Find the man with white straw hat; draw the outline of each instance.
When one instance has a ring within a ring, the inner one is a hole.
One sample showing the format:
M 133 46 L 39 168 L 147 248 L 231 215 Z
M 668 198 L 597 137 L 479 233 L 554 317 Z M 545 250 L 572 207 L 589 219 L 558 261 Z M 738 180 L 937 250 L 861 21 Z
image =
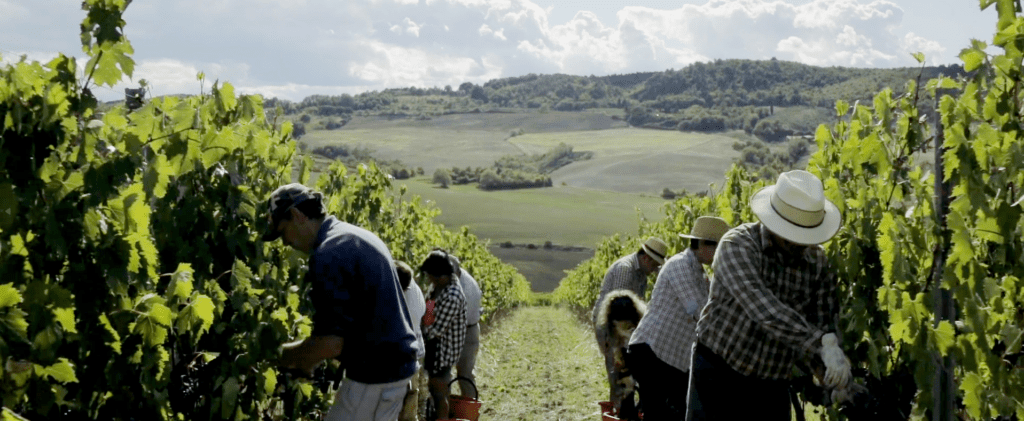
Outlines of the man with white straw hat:
M 615 290 L 624 289 L 631 291 L 642 299 L 645 295 L 649 275 L 657 273 L 664 262 L 668 246 L 662 239 L 655 237 L 649 237 L 636 252 L 622 257 L 613 263 L 606 272 L 598 298 L 595 303 L 592 319 L 594 323 L 595 335 L 600 349 L 605 358 L 606 370 L 611 388 L 609 398 L 610 402 L 615 395 L 616 383 L 613 378 L 615 361 L 608 330 L 597 321 L 600 304 L 608 293 Z
M 835 275 L 820 244 L 834 237 L 842 223 L 836 206 L 825 198 L 821 181 L 809 172 L 796 170 L 781 174 L 775 185 L 764 188 L 751 198 L 750 205 L 760 222 L 743 224 L 730 230 L 720 240 L 713 264 L 714 274 L 708 301 L 699 319 L 691 363 L 687 421 L 748 419 L 789 421 L 791 416 L 787 382 L 796 363 L 826 368 L 820 384 L 834 392 L 845 391 L 851 382 L 850 362 L 837 344 L 836 327 L 838 316 Z
M 689 247 L 669 258 L 659 272 L 646 313 L 630 339 L 627 363 L 640 386 L 644 417 L 646 421 L 679 420 L 685 417 L 691 353 L 691 348 L 695 338 L 695 329 L 700 312 L 707 300 L 710 282 L 703 266 L 712 264 L 718 240 L 731 228 L 722 218 L 701 215 L 695 222 L 690 234 L 679 234 L 689 240 Z

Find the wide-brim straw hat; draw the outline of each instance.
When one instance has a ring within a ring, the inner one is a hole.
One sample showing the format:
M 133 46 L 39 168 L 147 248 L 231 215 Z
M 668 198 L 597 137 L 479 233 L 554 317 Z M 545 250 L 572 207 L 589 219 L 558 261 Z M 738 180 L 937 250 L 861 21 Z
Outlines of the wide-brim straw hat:
M 664 263 L 667 250 L 667 244 L 659 238 L 655 237 L 650 237 L 641 246 L 645 253 L 654 260 L 660 264 Z
M 705 216 L 697 217 L 690 234 L 679 234 L 681 238 L 695 239 L 718 242 L 725 233 L 731 228 L 725 220 L 719 217 Z
M 836 206 L 825 198 L 821 180 L 811 173 L 799 169 L 781 174 L 775 185 L 767 187 L 757 192 L 750 200 L 752 210 L 761 222 L 772 232 L 793 243 L 804 245 L 820 244 L 832 238 L 837 232 L 841 224 L 841 216 Z

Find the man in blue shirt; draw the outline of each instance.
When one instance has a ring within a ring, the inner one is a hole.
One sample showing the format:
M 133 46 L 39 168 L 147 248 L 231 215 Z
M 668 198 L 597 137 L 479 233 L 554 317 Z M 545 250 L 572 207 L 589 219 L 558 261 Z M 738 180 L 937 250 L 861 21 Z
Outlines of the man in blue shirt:
M 310 296 L 314 309 L 311 337 L 284 345 L 279 364 L 309 373 L 324 359 L 337 358 L 345 370 L 345 378 L 326 417 L 327 420 L 359 420 L 392 421 L 397 419 L 416 367 L 417 346 L 411 317 L 404 300 L 391 254 L 381 239 L 369 231 L 341 221 L 324 213 L 322 194 L 295 182 L 276 189 L 269 199 L 268 231 L 263 236 L 264 241 L 282 240 L 285 244 L 310 256 L 306 281 L 313 285 Z

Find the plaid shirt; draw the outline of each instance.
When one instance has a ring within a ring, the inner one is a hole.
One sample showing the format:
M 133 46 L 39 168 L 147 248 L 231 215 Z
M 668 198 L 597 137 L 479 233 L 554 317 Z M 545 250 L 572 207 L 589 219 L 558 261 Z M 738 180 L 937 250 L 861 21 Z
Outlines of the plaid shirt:
M 720 356 L 734 369 L 742 374 L 771 379 L 789 379 L 795 360 L 809 361 L 821 351 L 820 338 L 826 332 L 834 332 L 838 311 L 836 299 L 836 278 L 820 245 L 807 247 L 802 256 L 785 255 L 781 249 L 773 245 L 769 231 L 759 223 L 748 223 L 730 230 L 719 242 L 713 265 L 715 276 L 711 284 L 708 304 L 704 308 L 697 326 L 698 341 Z
M 619 259 L 612 264 L 607 271 L 604 278 L 599 296 L 595 304 L 593 312 L 593 318 L 596 319 L 599 305 L 607 294 L 613 290 L 622 289 L 626 289 L 633 292 L 643 300 L 647 284 L 647 276 L 641 270 L 638 253 L 633 253 Z
M 671 257 L 666 261 L 657 278 L 647 311 L 631 338 L 630 344 L 647 343 L 660 360 L 684 372 L 690 371 L 691 347 L 696 338 L 695 331 L 700 312 L 707 300 L 709 288 L 709 282 L 702 266 L 691 248 Z
M 464 295 L 457 280 L 449 283 L 436 300 L 434 310 L 435 322 L 431 325 L 422 327 L 423 336 L 425 340 L 440 338 L 440 343 L 433 356 L 434 368 L 452 367 L 457 361 L 462 351 L 464 343 L 466 328 L 466 305 Z

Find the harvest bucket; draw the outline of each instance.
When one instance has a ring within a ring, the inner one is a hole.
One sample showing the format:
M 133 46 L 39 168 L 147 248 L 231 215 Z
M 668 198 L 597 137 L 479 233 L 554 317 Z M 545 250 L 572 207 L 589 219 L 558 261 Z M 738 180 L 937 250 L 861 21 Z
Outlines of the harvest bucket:
M 479 397 L 475 384 L 470 379 L 463 377 L 458 377 L 449 382 L 449 388 L 453 382 L 460 380 L 465 380 L 468 384 L 472 385 L 475 398 L 471 398 L 461 395 L 449 395 L 449 403 L 450 409 L 454 417 L 460 419 L 465 419 L 471 421 L 478 421 L 482 404 L 477 398 Z
M 596 403 L 598 403 L 601 409 L 601 414 L 607 413 L 614 414 L 615 410 L 614 409 L 614 404 L 610 401 L 600 401 Z

